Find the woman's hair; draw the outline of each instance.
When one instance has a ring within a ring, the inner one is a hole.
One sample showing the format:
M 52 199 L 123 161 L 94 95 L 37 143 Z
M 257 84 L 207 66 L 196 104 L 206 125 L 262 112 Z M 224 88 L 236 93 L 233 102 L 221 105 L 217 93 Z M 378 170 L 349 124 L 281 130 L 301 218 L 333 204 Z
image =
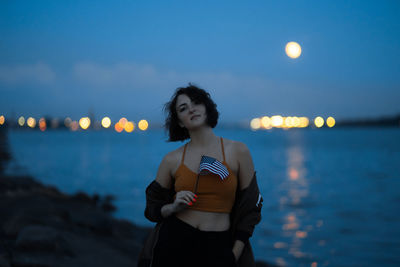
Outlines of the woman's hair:
M 169 135 L 168 142 L 177 141 L 182 141 L 186 139 L 190 138 L 189 133 L 187 129 L 179 125 L 179 120 L 177 116 L 176 108 L 176 104 L 178 96 L 184 94 L 188 96 L 193 102 L 204 104 L 206 108 L 207 119 L 206 123 L 213 128 L 217 125 L 219 114 L 217 106 L 211 98 L 209 93 L 202 89 L 190 83 L 187 87 L 181 87 L 177 88 L 174 94 L 171 98 L 171 100 L 164 105 L 164 111 L 167 115 L 164 126 Z

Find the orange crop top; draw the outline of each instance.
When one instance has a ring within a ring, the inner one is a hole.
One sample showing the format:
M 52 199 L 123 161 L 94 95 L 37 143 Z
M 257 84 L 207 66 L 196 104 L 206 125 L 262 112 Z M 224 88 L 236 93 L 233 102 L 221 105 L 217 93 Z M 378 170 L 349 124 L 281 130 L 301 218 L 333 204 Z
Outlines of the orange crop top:
M 223 180 L 216 174 L 199 175 L 197 193 L 198 197 L 196 201 L 193 205 L 188 207 L 189 209 L 212 212 L 230 213 L 234 204 L 237 185 L 237 178 L 226 163 L 222 136 L 221 139 L 221 147 L 224 161 L 222 162 L 227 168 L 230 174 Z M 175 192 L 184 191 L 194 191 L 196 181 L 198 174 L 194 172 L 184 164 L 184 160 L 187 144 L 185 144 L 181 162 L 175 174 Z

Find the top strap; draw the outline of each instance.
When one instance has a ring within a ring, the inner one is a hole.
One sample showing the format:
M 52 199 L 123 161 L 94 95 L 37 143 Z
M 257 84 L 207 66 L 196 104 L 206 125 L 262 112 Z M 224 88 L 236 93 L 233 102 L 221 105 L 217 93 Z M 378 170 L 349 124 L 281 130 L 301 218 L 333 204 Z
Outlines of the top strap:
M 221 136 L 220 140 L 221 138 L 221 145 L 223 157 L 224 162 L 226 162 L 224 148 L 223 142 L 223 138 Z
M 185 163 L 184 162 L 184 159 L 187 145 L 187 142 L 184 147 L 184 150 L 182 155 L 181 164 Z

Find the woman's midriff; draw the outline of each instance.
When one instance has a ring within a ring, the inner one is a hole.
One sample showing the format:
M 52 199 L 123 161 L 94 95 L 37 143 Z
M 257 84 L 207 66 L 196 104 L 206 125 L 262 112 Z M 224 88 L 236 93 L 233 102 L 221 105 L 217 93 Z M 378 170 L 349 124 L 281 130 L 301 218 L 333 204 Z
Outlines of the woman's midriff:
M 210 212 L 186 209 L 174 215 L 181 220 L 202 231 L 227 231 L 230 227 L 230 217 L 229 213 L 224 213 Z

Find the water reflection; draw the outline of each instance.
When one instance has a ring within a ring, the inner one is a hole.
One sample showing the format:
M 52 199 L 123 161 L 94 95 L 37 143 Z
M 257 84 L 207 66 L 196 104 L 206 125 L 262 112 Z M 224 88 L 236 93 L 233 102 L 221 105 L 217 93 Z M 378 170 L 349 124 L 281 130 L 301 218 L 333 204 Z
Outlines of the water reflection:
M 301 259 L 309 261 L 309 265 L 317 266 L 317 262 L 311 262 L 311 255 L 303 250 L 303 240 L 307 238 L 309 233 L 313 228 L 313 226 L 303 224 L 301 219 L 307 216 L 307 210 L 303 208 L 307 205 L 307 198 L 309 195 L 309 183 L 307 179 L 307 171 L 304 162 L 305 162 L 303 148 L 300 141 L 296 140 L 289 145 L 286 151 L 287 163 L 285 179 L 281 185 L 282 195 L 280 199 L 280 210 L 283 211 L 283 220 L 281 236 L 287 241 L 285 242 L 277 242 L 274 244 L 274 248 L 287 250 L 288 255 L 297 259 Z M 287 262 L 281 257 L 275 259 L 275 263 L 280 266 L 287 266 Z M 295 140 L 299 138 L 299 136 L 294 135 Z

